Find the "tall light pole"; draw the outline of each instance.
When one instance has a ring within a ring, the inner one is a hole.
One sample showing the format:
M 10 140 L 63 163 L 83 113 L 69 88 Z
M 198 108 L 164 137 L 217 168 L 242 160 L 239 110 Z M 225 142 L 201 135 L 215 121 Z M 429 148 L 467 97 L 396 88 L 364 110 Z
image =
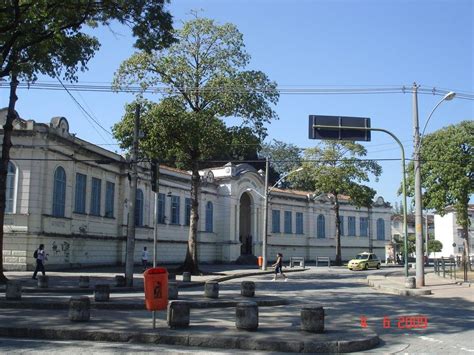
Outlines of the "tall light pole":
M 428 117 L 421 134 L 419 132 L 418 104 L 417 95 L 418 85 L 414 82 L 413 87 L 413 103 L 412 107 L 413 117 L 414 141 L 414 174 L 415 210 L 415 227 L 416 249 L 416 284 L 418 288 L 425 285 L 424 273 L 423 242 L 423 222 L 422 207 L 421 174 L 420 152 L 421 144 L 421 140 L 427 125 L 437 107 L 444 101 L 448 101 L 454 98 L 455 94 L 454 92 L 447 93 L 437 104 L 433 109 Z
M 303 170 L 303 168 L 301 167 L 288 173 L 283 175 L 271 188 L 268 188 L 269 163 L 268 156 L 266 159 L 265 182 L 264 195 L 261 194 L 257 191 L 251 188 L 247 188 L 247 191 L 253 191 L 257 194 L 264 199 L 263 231 L 262 246 L 262 270 L 266 270 L 267 260 L 267 246 L 268 224 L 268 198 L 271 191 L 283 180 L 290 175 Z

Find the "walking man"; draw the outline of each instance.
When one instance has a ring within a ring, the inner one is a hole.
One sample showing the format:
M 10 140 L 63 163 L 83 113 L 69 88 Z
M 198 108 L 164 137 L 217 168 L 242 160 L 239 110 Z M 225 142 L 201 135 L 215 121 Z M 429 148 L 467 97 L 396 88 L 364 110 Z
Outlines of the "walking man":
M 32 279 L 37 279 L 36 275 L 40 270 L 42 273 L 44 277 L 45 275 L 44 261 L 47 260 L 47 254 L 45 254 L 44 245 L 45 244 L 40 244 L 38 249 L 35 251 L 34 255 L 36 259 L 36 266 Z
M 147 269 L 148 265 L 148 257 L 149 257 L 146 245 L 143 249 L 142 254 L 141 260 L 142 260 L 143 271 L 145 271 Z

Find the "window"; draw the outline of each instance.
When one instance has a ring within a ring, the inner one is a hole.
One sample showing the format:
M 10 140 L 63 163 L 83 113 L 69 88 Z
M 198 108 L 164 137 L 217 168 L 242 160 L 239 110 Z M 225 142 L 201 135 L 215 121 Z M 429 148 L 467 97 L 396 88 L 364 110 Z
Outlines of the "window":
M 139 227 L 143 226 L 144 224 L 143 214 L 144 200 L 144 195 L 142 190 L 141 189 L 137 189 L 136 193 L 135 212 L 135 225 Z
M 114 217 L 114 196 L 115 184 L 111 182 L 107 181 L 106 184 L 106 191 L 105 212 L 105 217 L 109 217 L 110 218 Z
M 339 223 L 340 235 L 343 236 L 344 234 L 344 217 L 340 215 L 339 216 Z
M 272 210 L 272 232 L 275 233 L 280 233 L 280 211 L 278 210 Z
M 291 234 L 292 232 L 292 212 L 290 211 L 285 211 L 284 214 L 284 232 L 288 234 Z
M 101 179 L 96 178 L 92 178 L 91 185 L 91 194 L 90 213 L 91 215 L 100 216 L 101 194 Z
M 321 213 L 317 218 L 317 238 L 325 238 L 325 218 Z
M 397 229 L 400 227 L 400 223 L 398 221 L 394 221 L 394 228 L 398 228 Z
M 366 217 L 360 217 L 360 236 L 363 237 L 367 237 L 368 235 L 368 218 Z
M 384 220 L 381 218 L 380 217 L 377 221 L 377 240 L 385 240 L 385 227 Z
M 74 212 L 79 213 L 86 213 L 86 186 L 87 176 L 83 174 L 77 173 L 76 174 L 75 199 L 75 205 Z
M 14 164 L 10 162 L 8 164 L 7 176 L 6 187 L 6 198 L 5 213 L 15 213 L 14 208 L 16 181 L 16 168 Z
M 303 213 L 299 212 L 296 212 L 296 234 L 303 234 Z
M 355 236 L 356 234 L 356 221 L 354 216 L 349 216 L 348 219 L 348 236 Z
M 171 224 L 178 224 L 180 223 L 179 219 L 180 201 L 180 197 L 178 196 L 171 196 Z
M 191 211 L 191 198 L 185 198 L 185 225 L 190 225 Z
M 56 170 L 54 174 L 53 198 L 53 204 L 52 215 L 58 217 L 65 217 L 65 205 L 66 183 L 66 174 L 64 168 L 59 166 Z
M 161 193 L 159 193 L 158 196 L 158 223 L 164 224 L 165 222 L 165 202 L 166 202 L 165 198 L 165 194 Z
M 207 232 L 213 232 L 213 206 L 212 202 L 208 201 L 206 205 L 206 211 L 205 230 Z

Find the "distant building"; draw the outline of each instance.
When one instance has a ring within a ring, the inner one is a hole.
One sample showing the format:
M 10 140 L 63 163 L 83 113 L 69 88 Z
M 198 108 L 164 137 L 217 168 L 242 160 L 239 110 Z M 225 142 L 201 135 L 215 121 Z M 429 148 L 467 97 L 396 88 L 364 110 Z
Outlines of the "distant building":
M 397 240 L 398 241 L 403 239 L 403 215 L 399 214 L 393 214 L 391 217 L 391 232 L 392 240 Z M 434 215 L 430 214 L 423 214 L 423 232 L 426 236 L 426 230 L 428 230 L 429 235 L 434 235 L 435 226 L 434 225 Z M 407 231 L 408 235 L 415 235 L 415 214 L 407 214 Z
M 49 254 L 48 269 L 73 266 L 116 264 L 125 262 L 129 204 L 129 163 L 124 157 L 81 139 L 70 133 L 68 121 L 63 117 L 55 117 L 47 124 L 21 119 L 15 120 L 12 141 L 11 160 L 8 170 L 6 213 L 4 227 L 4 268 L 12 270 L 32 269 L 34 265 L 33 252 L 42 242 Z M 199 261 L 208 263 L 235 262 L 240 256 L 261 255 L 262 248 L 264 193 L 264 178 L 249 164 L 229 165 L 203 170 L 199 205 L 198 248 Z M 335 216 L 330 196 L 315 196 L 308 192 L 274 189 L 270 195 L 268 209 L 268 260 L 272 260 L 277 252 L 283 253 L 286 261 L 291 256 L 300 256 L 313 260 L 318 256 L 335 257 Z M 160 172 L 158 211 L 154 212 L 154 194 L 151 189 L 149 168 L 145 163 L 140 165 L 137 195 L 135 261 L 140 262 L 140 253 L 144 245 L 152 250 L 154 216 L 158 218 L 158 263 L 181 263 L 184 259 L 188 238 L 190 214 L 190 172 L 162 166 Z M 347 198 L 341 198 L 342 258 L 347 260 L 357 253 L 371 249 L 383 259 L 386 244 L 390 242 L 390 224 L 391 206 L 379 196 L 370 210 L 357 208 L 350 204 Z M 0 111 L 0 126 L 5 122 L 6 109 Z
M 462 227 L 458 225 L 456 219 L 457 213 L 452 208 L 448 208 L 447 212 L 444 216 L 436 215 L 434 219 L 435 225 L 435 239 L 443 243 L 443 248 L 441 252 L 436 254 L 442 257 L 455 257 L 462 256 L 464 249 L 463 237 L 462 232 Z M 472 258 L 474 254 L 474 205 L 469 205 L 468 212 L 470 223 L 468 231 L 469 249 L 469 254 Z

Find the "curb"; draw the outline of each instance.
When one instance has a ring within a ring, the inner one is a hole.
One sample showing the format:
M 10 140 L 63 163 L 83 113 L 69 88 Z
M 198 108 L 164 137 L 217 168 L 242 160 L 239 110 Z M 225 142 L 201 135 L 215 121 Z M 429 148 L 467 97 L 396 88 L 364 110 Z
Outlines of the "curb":
M 62 329 L 62 330 L 39 328 L 22 328 L 0 327 L 0 336 L 5 337 L 62 340 L 100 341 L 109 342 L 121 342 L 174 345 L 197 347 L 268 351 L 310 353 L 335 353 L 361 351 L 372 349 L 380 343 L 379 336 L 372 332 L 363 337 L 353 340 L 313 341 L 295 341 L 277 340 L 272 336 L 253 337 L 248 335 L 256 333 L 241 332 L 242 335 L 235 336 L 196 334 L 183 334 L 177 331 L 168 330 L 152 333 L 91 331 Z
M 403 296 L 414 296 L 431 295 L 432 293 L 431 289 L 409 289 L 388 285 L 382 284 L 384 283 L 376 282 L 379 280 L 367 279 L 367 284 L 375 289 L 383 291 L 392 294 Z

